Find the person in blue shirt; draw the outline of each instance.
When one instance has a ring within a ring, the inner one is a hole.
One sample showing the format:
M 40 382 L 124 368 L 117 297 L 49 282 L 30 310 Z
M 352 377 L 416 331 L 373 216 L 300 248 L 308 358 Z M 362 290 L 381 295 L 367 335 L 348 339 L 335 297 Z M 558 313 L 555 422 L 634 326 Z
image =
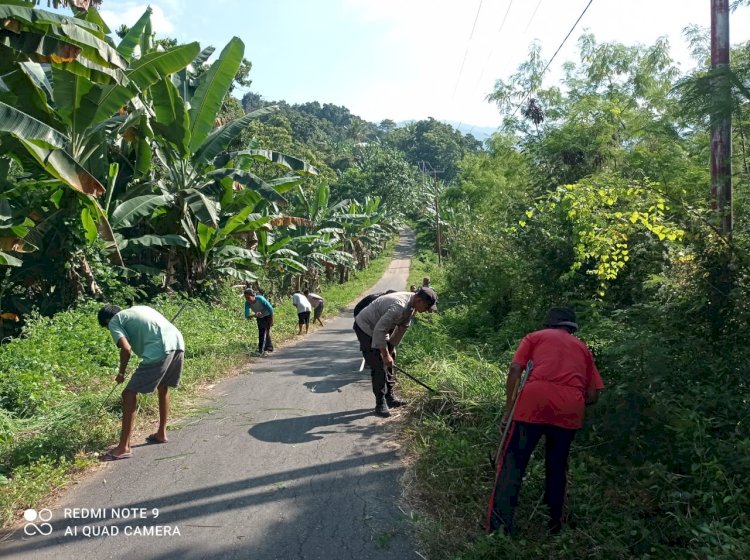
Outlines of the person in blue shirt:
M 244 290 L 245 304 L 245 316 L 248 320 L 252 316 L 256 317 L 258 328 L 258 334 L 259 340 L 258 351 L 261 355 L 264 351 L 273 352 L 273 346 L 271 338 L 270 330 L 274 322 L 274 309 L 270 302 L 262 296 L 256 294 L 252 289 L 248 288 Z

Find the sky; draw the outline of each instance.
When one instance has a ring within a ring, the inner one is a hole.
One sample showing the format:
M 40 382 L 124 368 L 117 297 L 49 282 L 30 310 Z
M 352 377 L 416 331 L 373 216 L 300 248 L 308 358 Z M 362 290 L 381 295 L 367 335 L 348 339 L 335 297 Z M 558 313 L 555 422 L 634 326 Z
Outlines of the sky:
M 479 127 L 498 127 L 501 119 L 496 107 L 485 100 L 497 79 L 506 79 L 526 59 L 532 40 L 541 42 L 543 58 L 549 60 L 590 0 L 156 0 L 151 1 L 153 26 L 158 36 L 172 36 L 183 42 L 198 40 L 202 46 L 214 45 L 219 51 L 234 34 L 245 42 L 245 55 L 253 64 L 250 89 L 269 101 L 282 100 L 292 103 L 315 101 L 347 106 L 353 113 L 371 122 L 417 120 L 429 117 Z M 649 45 L 662 35 L 668 38 L 673 56 L 685 71 L 693 66 L 682 30 L 689 24 L 710 27 L 710 0 L 594 0 L 549 69 L 546 87 L 559 79 L 564 61 L 577 61 L 577 38 L 585 31 L 593 33 L 598 42 L 617 41 L 630 45 L 637 43 Z M 104 0 L 100 13 L 113 30 L 121 24 L 133 25 L 148 4 L 134 0 Z M 730 37 L 732 44 L 750 40 L 750 8 L 740 8 L 730 16 Z

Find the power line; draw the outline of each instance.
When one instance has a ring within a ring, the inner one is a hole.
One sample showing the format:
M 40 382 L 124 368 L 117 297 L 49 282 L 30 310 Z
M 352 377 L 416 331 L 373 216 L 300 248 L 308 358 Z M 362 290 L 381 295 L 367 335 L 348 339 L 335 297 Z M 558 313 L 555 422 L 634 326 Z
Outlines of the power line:
M 540 76 L 543 76 L 561 49 L 589 8 L 594 0 L 590 0 L 563 40 L 560 44 L 555 52 L 542 71 Z M 518 110 L 528 98 L 531 94 L 530 90 L 516 107 L 511 117 L 515 116 Z
M 482 79 L 491 59 L 494 54 L 494 43 L 491 49 L 483 67 L 475 87 L 478 86 Z M 510 0 L 507 8 L 498 31 L 498 35 L 501 34 L 509 14 L 511 8 L 513 4 L 513 0 Z
M 529 28 L 529 27 L 534 19 L 537 12 L 543 0 L 539 0 L 523 32 L 525 34 Z
M 480 0 L 479 4 L 473 25 L 463 58 L 456 81 L 452 97 L 454 100 L 457 90 L 467 57 L 472 39 L 474 34 L 479 15 L 481 11 L 483 0 Z
M 486 60 L 479 77 L 476 83 L 475 88 L 479 85 L 483 77 L 489 63 L 494 53 L 494 45 L 493 45 Z M 498 35 L 500 35 L 503 29 L 507 19 L 514 0 L 510 0 L 507 8 L 498 30 Z M 469 135 L 473 130 L 474 126 L 473 125 L 469 132 Z M 464 123 L 461 121 L 458 126 L 457 129 Z

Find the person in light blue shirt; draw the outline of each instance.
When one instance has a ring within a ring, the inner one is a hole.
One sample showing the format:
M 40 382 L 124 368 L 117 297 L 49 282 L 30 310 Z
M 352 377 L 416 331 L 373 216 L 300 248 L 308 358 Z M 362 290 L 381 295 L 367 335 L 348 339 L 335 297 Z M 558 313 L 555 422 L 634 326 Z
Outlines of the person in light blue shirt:
M 274 309 L 270 302 L 262 296 L 256 294 L 252 289 L 248 288 L 244 290 L 245 304 L 245 316 L 247 320 L 255 316 L 258 327 L 258 339 L 259 337 L 258 351 L 261 355 L 264 351 L 273 352 L 273 346 L 271 338 L 270 330 L 274 322 Z
M 156 432 L 145 439 L 149 443 L 168 443 L 166 431 L 169 409 L 169 388 L 179 384 L 183 368 L 185 346 L 183 337 L 179 330 L 157 311 L 147 306 L 135 306 L 124 310 L 114 305 L 106 305 L 97 313 L 100 326 L 108 328 L 115 344 L 120 350 L 120 366 L 115 380 L 119 385 L 124 381 L 131 355 L 135 353 L 141 361 L 122 393 L 123 403 L 122 429 L 119 444 L 100 457 L 102 461 L 112 461 L 132 457 L 130 442 L 135 418 L 138 392 L 146 394 L 158 390 L 159 412 L 159 425 Z

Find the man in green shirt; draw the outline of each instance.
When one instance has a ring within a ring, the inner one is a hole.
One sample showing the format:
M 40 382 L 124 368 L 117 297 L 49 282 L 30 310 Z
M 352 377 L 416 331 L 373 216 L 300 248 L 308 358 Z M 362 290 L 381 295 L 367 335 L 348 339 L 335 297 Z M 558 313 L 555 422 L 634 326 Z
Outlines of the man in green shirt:
M 134 306 L 125 310 L 113 305 L 106 305 L 97 313 L 100 326 L 108 328 L 115 343 L 120 349 L 120 359 L 119 372 L 114 380 L 120 385 L 124 380 L 130 358 L 134 352 L 142 360 L 122 393 L 123 406 L 122 430 L 119 444 L 101 457 L 101 461 L 110 461 L 132 457 L 130 442 L 135 416 L 138 393 L 148 394 L 157 389 L 159 404 L 159 426 L 157 432 L 147 437 L 146 441 L 150 443 L 167 443 L 166 429 L 169 407 L 168 388 L 178 386 L 183 368 L 184 340 L 179 330 L 157 311 L 147 306 Z

